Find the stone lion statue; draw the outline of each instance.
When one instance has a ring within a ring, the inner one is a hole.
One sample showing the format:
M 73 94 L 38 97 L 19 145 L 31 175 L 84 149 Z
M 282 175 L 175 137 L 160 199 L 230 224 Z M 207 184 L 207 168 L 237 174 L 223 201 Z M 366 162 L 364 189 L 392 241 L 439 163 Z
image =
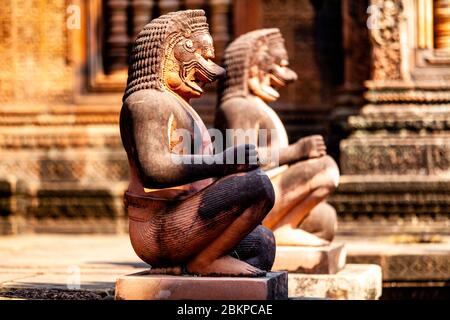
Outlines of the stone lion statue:
M 131 180 L 124 197 L 129 217 L 129 232 L 133 248 L 140 258 L 151 265 L 155 273 L 237 276 L 260 276 L 272 268 L 275 252 L 274 236 L 270 230 L 261 226 L 261 222 L 274 204 L 274 192 L 270 180 L 256 163 L 251 163 L 250 159 L 256 157 L 255 146 L 245 144 L 231 147 L 222 152 L 214 154 L 209 133 L 200 117 L 190 104 L 190 99 L 201 97 L 204 85 L 222 77 L 225 70 L 211 61 L 214 57 L 214 49 L 205 14 L 202 10 L 187 10 L 170 13 L 153 20 L 138 34 L 130 60 L 127 85 L 124 95 L 120 118 L 120 129 L 122 141 L 128 157 Z M 226 164 L 224 159 L 238 155 L 245 155 L 245 163 Z M 191 147 L 179 148 L 180 143 Z M 187 134 L 179 136 L 180 130 Z
M 288 56 L 283 37 L 277 28 L 256 30 L 240 36 L 227 47 L 224 57 L 224 66 L 228 75 L 220 83 L 218 105 L 214 126 L 226 134 L 227 129 L 233 129 L 234 141 L 238 141 L 242 132 L 256 132 L 266 130 L 268 137 L 263 146 L 259 133 L 253 137 L 261 159 L 266 157 L 263 169 L 269 175 L 275 191 L 275 205 L 263 221 L 263 225 L 273 230 L 277 245 L 323 246 L 333 239 L 337 222 L 336 211 L 324 201 L 330 193 L 338 186 L 339 172 L 335 161 L 326 154 L 326 146 L 321 135 L 307 136 L 290 145 L 284 125 L 276 113 L 268 104 L 279 98 L 278 89 L 296 80 L 297 74 L 288 67 Z

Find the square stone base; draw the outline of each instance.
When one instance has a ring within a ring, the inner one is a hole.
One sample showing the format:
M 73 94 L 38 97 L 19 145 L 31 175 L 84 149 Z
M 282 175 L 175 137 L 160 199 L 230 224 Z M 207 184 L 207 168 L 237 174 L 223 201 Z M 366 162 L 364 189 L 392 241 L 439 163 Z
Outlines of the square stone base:
M 286 272 L 269 272 L 266 277 L 253 278 L 239 277 L 201 277 L 187 276 L 153 275 L 145 271 L 139 273 L 123 276 L 117 279 L 116 283 L 115 298 L 118 300 L 284 300 L 288 298 L 288 278 Z
M 361 300 L 372 300 L 377 299 L 381 296 L 382 288 L 382 275 L 381 267 L 377 265 L 367 264 L 347 264 L 344 269 L 333 275 L 289 274 L 288 278 L 289 298 L 315 298 L 338 299 Z
M 335 274 L 344 268 L 346 261 L 346 249 L 344 244 L 338 244 L 332 243 L 328 246 L 320 247 L 282 246 L 277 246 L 275 261 L 272 270 L 285 270 L 289 272 L 315 274 Z

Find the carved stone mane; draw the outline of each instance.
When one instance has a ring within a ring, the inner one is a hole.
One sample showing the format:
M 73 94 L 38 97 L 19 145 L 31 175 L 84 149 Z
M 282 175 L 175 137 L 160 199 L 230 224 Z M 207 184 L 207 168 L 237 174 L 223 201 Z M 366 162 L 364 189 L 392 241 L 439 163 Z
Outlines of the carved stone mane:
M 253 57 L 262 55 L 255 53 L 260 51 L 263 45 L 267 45 L 268 48 L 271 42 L 285 42 L 278 28 L 271 28 L 269 29 L 260 29 L 245 34 L 239 37 L 228 46 L 225 52 L 223 64 L 227 72 L 226 78 L 219 83 L 219 103 L 223 102 L 228 99 L 233 97 L 244 96 L 248 95 L 248 89 L 247 82 L 249 69 L 253 62 Z
M 208 31 L 208 26 L 204 10 L 187 10 L 185 11 L 173 12 L 162 16 L 149 22 L 137 36 L 132 52 L 128 73 L 127 86 L 123 98 L 123 102 L 131 94 L 140 90 L 151 89 L 164 90 L 164 85 L 162 79 L 164 60 L 167 53 L 167 48 L 173 45 L 179 37 L 183 36 L 187 37 L 196 31 L 203 30 Z

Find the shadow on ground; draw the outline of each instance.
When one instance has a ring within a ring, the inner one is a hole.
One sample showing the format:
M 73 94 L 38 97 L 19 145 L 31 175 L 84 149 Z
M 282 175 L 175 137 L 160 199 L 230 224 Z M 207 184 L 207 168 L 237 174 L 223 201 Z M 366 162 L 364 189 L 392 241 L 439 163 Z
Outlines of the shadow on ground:
M 94 290 L 82 289 L 78 290 L 35 288 L 2 288 L 0 291 L 0 298 L 15 299 L 38 300 L 109 300 L 114 299 L 114 289 Z
M 149 267 L 151 266 L 144 262 L 120 262 L 102 261 L 89 261 L 91 262 L 86 262 L 86 265 L 93 264 L 110 265 L 127 267 L 140 268 L 151 268 Z

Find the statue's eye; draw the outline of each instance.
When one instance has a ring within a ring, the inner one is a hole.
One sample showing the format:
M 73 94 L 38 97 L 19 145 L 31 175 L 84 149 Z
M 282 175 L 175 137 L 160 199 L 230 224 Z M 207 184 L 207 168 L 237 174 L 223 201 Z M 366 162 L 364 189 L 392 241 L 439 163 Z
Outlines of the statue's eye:
M 183 46 L 184 44 L 184 49 L 189 52 L 193 53 L 196 49 L 195 50 L 195 45 L 193 41 L 189 39 L 187 39 L 187 41 L 186 39 L 184 43 Z
M 187 39 L 189 40 L 186 40 L 185 44 L 186 48 L 191 49 L 192 49 L 194 45 L 192 41 L 193 40 Z

